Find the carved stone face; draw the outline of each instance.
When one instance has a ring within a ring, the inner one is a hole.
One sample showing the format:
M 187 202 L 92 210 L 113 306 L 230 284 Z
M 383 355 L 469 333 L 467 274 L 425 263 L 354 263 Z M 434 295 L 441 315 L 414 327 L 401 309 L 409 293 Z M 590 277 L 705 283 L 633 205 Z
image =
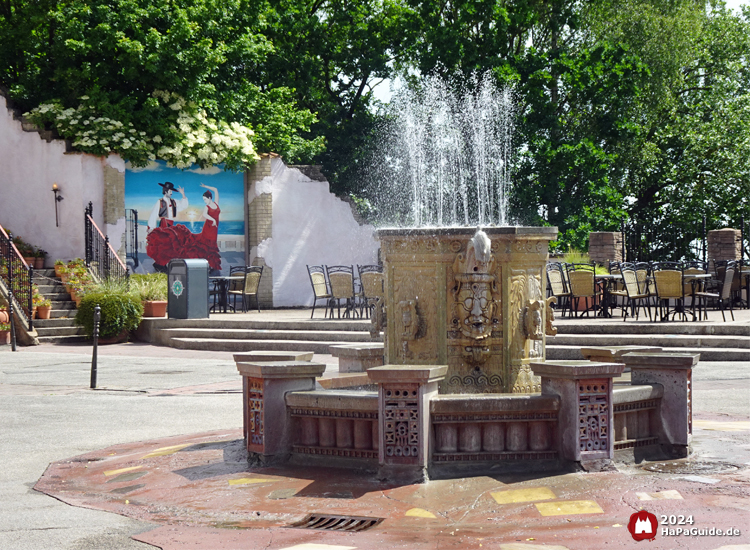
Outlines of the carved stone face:
M 468 281 L 461 284 L 456 296 L 455 311 L 461 333 L 473 339 L 482 339 L 490 336 L 495 306 L 492 294 L 491 282 L 485 281 Z

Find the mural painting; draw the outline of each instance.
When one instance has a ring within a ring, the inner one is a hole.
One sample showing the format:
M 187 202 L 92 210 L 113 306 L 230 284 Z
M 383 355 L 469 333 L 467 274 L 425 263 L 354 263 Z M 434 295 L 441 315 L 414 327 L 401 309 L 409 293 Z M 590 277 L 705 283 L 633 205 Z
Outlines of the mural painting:
M 211 275 L 228 274 L 232 265 L 245 265 L 244 177 L 242 173 L 226 172 L 217 167 L 203 169 L 196 167 L 185 170 L 169 167 L 163 162 L 153 162 L 145 168 L 127 168 L 125 176 L 125 207 L 138 212 L 138 265 L 129 259 L 131 271 L 138 273 L 164 271 L 172 258 L 202 258 L 208 260 Z

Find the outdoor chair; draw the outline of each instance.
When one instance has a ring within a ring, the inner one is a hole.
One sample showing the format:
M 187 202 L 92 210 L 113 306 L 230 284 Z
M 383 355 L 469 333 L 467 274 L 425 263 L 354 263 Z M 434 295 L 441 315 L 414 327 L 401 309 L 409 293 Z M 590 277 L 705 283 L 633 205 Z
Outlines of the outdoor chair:
M 325 300 L 326 307 L 325 305 L 324 317 L 327 317 L 329 306 L 331 306 L 332 295 L 330 289 L 326 276 L 326 267 L 323 265 L 306 265 L 313 290 L 313 304 L 311 316 L 311 320 L 313 318 L 316 305 L 319 300 Z
M 564 317 L 566 309 L 570 306 L 570 299 L 571 295 L 565 283 L 564 272 L 562 265 L 558 262 L 548 263 L 546 271 L 547 275 L 548 290 L 548 294 L 557 298 L 557 307 L 561 307 L 561 317 Z
M 230 275 L 244 273 L 244 280 L 240 281 L 232 281 L 227 295 L 234 299 L 234 309 L 237 310 L 237 301 L 238 297 L 242 299 L 242 308 L 243 312 L 247 312 L 248 304 L 251 297 L 255 298 L 257 310 L 260 314 L 258 294 L 258 290 L 263 271 L 263 266 L 235 266 L 230 269 Z
M 680 313 L 684 321 L 687 320 L 684 304 L 684 297 L 683 274 L 681 270 L 675 269 L 659 269 L 662 267 L 672 267 L 671 265 L 661 264 L 656 266 L 653 274 L 655 285 L 657 304 L 659 311 L 659 318 L 664 321 L 669 319 L 670 311 L 670 304 L 674 302 L 674 307 L 671 313 L 673 317 Z
M 353 266 L 340 265 L 336 266 L 326 266 L 326 273 L 330 284 L 331 296 L 331 305 L 330 309 L 331 317 L 333 317 L 333 302 L 337 304 L 338 317 L 341 318 L 341 301 L 345 301 L 344 317 L 349 317 L 356 312 L 356 297 L 354 287 L 354 279 Z
M 639 311 L 642 307 L 646 309 L 650 320 L 651 320 L 651 297 L 647 290 L 645 285 L 641 285 L 635 265 L 628 263 L 624 263 L 619 266 L 620 272 L 623 278 L 622 284 L 625 290 L 621 290 L 612 291 L 611 294 L 625 298 L 625 303 L 623 306 L 623 320 L 627 319 L 629 309 L 631 318 L 633 315 L 638 321 L 639 317 Z
M 726 321 L 724 310 L 729 307 L 732 319 L 734 322 L 733 307 L 732 284 L 735 277 L 736 267 L 735 262 L 729 261 L 724 265 L 719 292 L 697 292 L 696 295 L 702 305 L 698 310 L 704 312 L 703 319 L 707 321 L 707 301 L 714 300 L 717 306 L 721 311 L 723 320 Z
M 359 294 L 360 304 L 360 316 L 362 316 L 362 311 L 366 312 L 367 317 L 370 317 L 372 309 L 377 306 L 378 300 L 384 301 L 384 282 L 383 267 L 380 265 L 357 265 L 357 271 L 359 275 L 361 289 Z
M 585 313 L 587 317 L 590 311 L 595 311 L 598 305 L 599 299 L 601 295 L 596 286 L 594 266 L 589 264 L 570 264 L 568 268 L 567 274 L 570 286 L 569 287 L 571 295 L 571 316 L 578 316 L 578 312 Z M 583 306 L 581 306 L 581 300 L 583 300 Z

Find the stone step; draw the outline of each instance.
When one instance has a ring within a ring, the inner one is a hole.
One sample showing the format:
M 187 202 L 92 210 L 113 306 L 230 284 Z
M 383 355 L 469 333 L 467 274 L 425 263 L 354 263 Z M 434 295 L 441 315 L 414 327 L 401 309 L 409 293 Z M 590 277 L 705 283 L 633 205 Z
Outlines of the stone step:
M 178 319 L 156 318 L 146 320 L 154 330 L 181 328 L 190 328 L 218 330 L 225 329 L 287 330 L 292 331 L 337 331 L 370 333 L 370 320 L 325 320 L 321 319 L 286 321 L 268 321 L 241 319 L 231 319 L 232 316 L 228 314 L 226 318 L 211 317 L 210 319 Z
M 711 335 L 656 334 L 559 334 L 546 340 L 548 345 L 574 346 L 578 347 L 591 346 L 614 345 L 622 346 L 627 345 L 654 346 L 680 348 L 690 347 L 695 348 L 735 348 L 750 349 L 750 337 Z
M 731 362 L 743 362 L 750 361 L 750 349 L 738 348 L 707 348 L 685 347 L 676 348 L 674 347 L 664 347 L 663 352 L 682 353 L 700 353 L 700 361 Z M 548 344 L 546 347 L 546 356 L 547 360 L 579 360 L 583 359 L 579 346 L 568 346 L 552 345 Z
M 91 342 L 83 335 L 73 335 L 59 336 L 39 336 L 38 339 L 40 343 L 68 344 L 73 344 L 84 343 L 88 341 Z
M 169 346 L 181 349 L 240 352 L 257 351 L 309 351 L 320 354 L 329 354 L 329 345 L 339 345 L 347 342 L 337 341 L 317 341 L 313 342 L 305 340 L 257 340 L 235 339 L 205 338 L 172 338 L 169 342 Z
M 73 317 L 56 317 L 58 318 L 44 319 L 35 319 L 34 322 L 35 327 L 52 328 L 59 327 L 63 327 L 76 326 Z
M 624 322 L 580 323 L 565 320 L 560 322 L 555 321 L 555 326 L 558 330 L 558 335 L 565 334 L 615 334 L 619 335 L 628 334 L 661 334 L 704 335 L 750 336 L 750 324 L 738 322 L 714 323 L 679 322 L 636 322 L 628 321 Z
M 36 330 L 39 337 L 69 336 L 82 335 L 83 331 L 82 327 L 74 326 L 47 327 L 39 326 L 35 323 L 34 327 Z
M 173 329 L 162 329 L 158 331 L 158 340 L 162 342 L 166 339 L 177 338 L 209 338 L 255 340 L 295 340 L 304 339 L 308 341 L 329 341 L 334 340 L 344 342 L 369 342 L 382 340 L 371 338 L 369 332 L 356 331 L 321 331 L 311 330 L 301 331 L 297 330 L 221 328 L 175 328 Z

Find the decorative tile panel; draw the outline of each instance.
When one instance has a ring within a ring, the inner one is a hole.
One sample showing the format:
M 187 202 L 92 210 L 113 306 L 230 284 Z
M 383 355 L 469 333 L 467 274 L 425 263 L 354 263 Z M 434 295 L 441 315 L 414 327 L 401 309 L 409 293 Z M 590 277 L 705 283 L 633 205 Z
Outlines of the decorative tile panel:
M 599 453 L 608 451 L 610 437 L 609 430 L 610 419 L 608 409 L 610 380 L 606 379 L 594 379 L 592 380 L 581 380 L 577 381 L 579 410 L 578 421 L 579 443 L 581 453 Z
M 249 451 L 263 452 L 264 448 L 264 428 L 263 411 L 264 407 L 263 396 L 263 379 L 247 377 L 247 425 L 246 429 L 247 445 Z
M 383 424 L 384 428 L 383 436 L 385 457 L 387 462 L 407 463 L 417 463 L 419 459 L 419 452 L 421 437 L 419 407 L 419 384 L 401 384 L 397 386 L 388 386 L 383 388 L 384 401 L 383 406 L 384 420 Z

